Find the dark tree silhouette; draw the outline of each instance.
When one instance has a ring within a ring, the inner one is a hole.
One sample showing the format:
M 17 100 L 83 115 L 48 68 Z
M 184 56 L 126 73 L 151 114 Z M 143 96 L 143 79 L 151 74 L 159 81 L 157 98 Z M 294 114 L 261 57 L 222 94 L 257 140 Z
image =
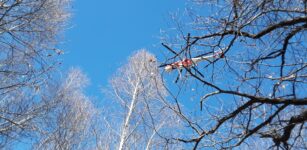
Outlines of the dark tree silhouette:
M 246 147 L 294 149 L 307 149 L 306 138 L 307 105 L 306 90 L 307 64 L 306 60 L 307 48 L 306 36 L 307 22 L 307 0 L 240 0 L 216 1 L 196 0 L 184 13 L 183 17 L 177 16 L 173 17 L 178 30 L 177 35 L 171 33 L 164 39 L 163 45 L 169 54 L 163 66 L 187 59 L 191 59 L 222 51 L 224 57 L 217 57 L 207 61 L 187 66 L 183 66 L 179 73 L 178 94 L 186 87 L 192 87 L 202 94 L 199 103 L 200 109 L 190 110 L 199 115 L 190 115 L 189 119 L 185 119 L 187 130 L 191 129 L 193 134 L 180 137 L 175 137 L 171 139 L 181 141 L 194 149 L 208 147 L 220 149 L 225 149 L 237 147 Z M 175 96 L 176 102 L 180 103 L 184 97 Z M 170 74 L 178 74 L 175 70 Z M 167 73 L 165 77 L 171 75 Z

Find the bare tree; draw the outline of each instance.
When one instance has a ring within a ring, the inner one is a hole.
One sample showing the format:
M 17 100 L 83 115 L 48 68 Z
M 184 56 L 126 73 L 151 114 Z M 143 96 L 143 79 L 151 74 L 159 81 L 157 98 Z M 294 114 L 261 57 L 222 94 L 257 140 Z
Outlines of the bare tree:
M 20 88 L 38 86 L 46 79 L 46 74 L 55 64 L 52 54 L 61 54 L 61 51 L 55 48 L 59 33 L 65 25 L 68 14 L 67 9 L 69 1 L 67 0 L 2 0 L 0 3 L 0 68 L 0 75 L 1 79 L 0 86 L 0 94 L 3 95 L 12 91 L 20 89 Z
M 160 135 L 168 136 L 166 135 L 176 134 L 175 129 L 181 125 L 173 124 L 179 119 L 171 112 L 173 108 L 172 104 L 168 104 L 165 100 L 166 92 L 160 76 L 155 56 L 144 50 L 140 50 L 130 57 L 127 63 L 120 68 L 110 81 L 113 92 L 107 92 L 117 101 L 111 101 L 107 107 L 108 112 L 104 116 L 104 125 L 106 129 L 104 137 L 113 138 L 111 139 L 103 139 L 108 143 L 103 143 L 105 149 L 144 149 L 171 148 L 180 147 L 177 145 L 173 145 Z
M 84 88 L 86 87 L 88 80 L 86 76 L 78 69 L 72 69 L 68 74 L 66 78 L 60 85 L 53 89 L 48 89 L 47 93 L 51 93 L 49 97 L 52 99 L 47 101 L 48 103 L 53 102 L 53 108 L 50 104 L 46 106 L 48 106 L 50 110 L 41 118 L 35 121 L 42 122 L 38 124 L 40 129 L 39 139 L 37 143 L 34 148 L 37 149 L 56 149 L 60 150 L 79 149 L 92 149 L 95 144 L 91 141 L 93 136 L 91 127 L 94 123 L 93 118 L 97 113 L 96 109 L 92 104 L 88 97 L 84 93 Z
M 0 146 L 8 146 L 11 141 L 18 141 L 22 137 L 26 137 L 33 133 L 36 128 L 34 120 L 48 111 L 49 107 L 41 95 L 41 91 L 46 88 L 51 81 L 49 76 L 54 68 L 58 66 L 56 56 L 63 52 L 60 50 L 56 49 L 57 41 L 60 37 L 59 34 L 65 26 L 66 21 L 69 16 L 68 10 L 69 0 L 1 0 L 0 3 Z
M 194 149 L 203 148 L 229 149 L 235 147 L 248 148 L 255 147 L 259 143 L 264 143 L 258 148 L 306 149 L 306 130 L 307 112 L 306 107 L 307 103 L 306 94 L 306 58 L 307 0 L 242 0 L 214 1 L 194 0 L 182 17 L 173 15 L 174 21 L 179 32 L 175 34 L 170 33 L 166 37 L 173 37 L 164 40 L 163 45 L 169 53 L 163 66 L 169 72 L 166 76 L 178 74 L 175 70 L 179 70 L 179 76 L 175 81 L 177 90 L 172 90 L 179 104 L 183 103 L 181 99 L 189 97 L 198 97 L 199 101 L 189 101 L 188 111 L 184 111 L 180 113 L 191 117 L 186 121 L 187 127 L 185 131 L 190 130 L 189 134 L 179 137 L 172 138 L 186 144 Z M 194 90 L 188 91 L 189 87 Z M 219 55 L 215 55 L 218 51 Z

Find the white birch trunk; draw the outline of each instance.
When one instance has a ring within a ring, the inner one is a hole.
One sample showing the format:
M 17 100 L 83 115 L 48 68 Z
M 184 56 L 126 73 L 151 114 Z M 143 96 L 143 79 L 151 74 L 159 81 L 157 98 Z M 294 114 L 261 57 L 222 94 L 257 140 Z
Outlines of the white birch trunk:
M 119 145 L 118 150 L 123 150 L 124 142 L 125 144 L 126 139 L 129 129 L 129 123 L 131 119 L 132 114 L 134 110 L 135 104 L 136 106 L 138 92 L 139 90 L 139 81 L 140 83 L 139 79 L 137 82 L 133 93 L 131 102 L 129 107 L 127 108 L 129 109 L 128 112 L 127 116 L 126 116 L 122 131 L 120 137 L 120 141 Z

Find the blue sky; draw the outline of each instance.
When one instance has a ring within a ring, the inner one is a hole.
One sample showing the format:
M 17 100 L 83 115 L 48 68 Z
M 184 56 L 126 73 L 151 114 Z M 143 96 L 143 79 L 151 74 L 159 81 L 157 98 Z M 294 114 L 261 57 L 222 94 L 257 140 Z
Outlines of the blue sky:
M 91 80 L 91 84 L 87 91 L 89 95 L 95 95 L 100 94 L 100 89 L 107 85 L 108 80 L 115 71 L 119 67 L 126 62 L 127 58 L 132 52 L 142 48 L 145 48 L 156 54 L 163 49 L 158 38 L 161 29 L 163 30 L 168 28 L 167 24 L 170 22 L 170 18 L 169 13 L 179 10 L 183 10 L 186 2 L 185 0 L 123 0 L 119 1 L 113 0 L 73 0 L 73 15 L 70 24 L 69 29 L 65 32 L 65 36 L 61 48 L 65 50 L 65 54 L 63 57 L 63 70 L 66 70 L 71 67 L 80 67 Z

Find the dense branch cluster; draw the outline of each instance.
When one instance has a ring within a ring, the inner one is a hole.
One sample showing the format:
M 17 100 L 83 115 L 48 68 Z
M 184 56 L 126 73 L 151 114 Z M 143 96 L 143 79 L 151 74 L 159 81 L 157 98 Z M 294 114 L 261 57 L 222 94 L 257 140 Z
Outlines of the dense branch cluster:
M 55 64 L 53 61 L 52 55 L 56 54 L 60 54 L 60 50 L 54 48 L 57 41 L 59 33 L 64 27 L 68 14 L 66 8 L 69 1 L 64 0 L 5 0 L 0 2 L 0 77 L 5 80 L 0 81 L 0 94 L 4 94 L 21 88 L 27 87 L 30 85 L 40 85 L 46 74 Z
M 82 74 L 78 69 L 72 70 L 65 80 L 58 77 L 54 70 L 58 65 L 58 55 L 62 54 L 62 50 L 56 49 L 62 31 L 65 27 L 69 14 L 69 0 L 0 0 L 0 149 L 19 149 L 24 146 L 34 149 L 74 149 L 84 147 L 83 141 L 87 138 L 88 132 L 87 131 L 91 123 L 90 119 L 95 112 L 89 100 L 83 93 L 83 89 L 87 79 Z M 24 143 L 20 147 L 16 147 L 16 143 Z M 63 83 L 57 83 L 63 81 Z

